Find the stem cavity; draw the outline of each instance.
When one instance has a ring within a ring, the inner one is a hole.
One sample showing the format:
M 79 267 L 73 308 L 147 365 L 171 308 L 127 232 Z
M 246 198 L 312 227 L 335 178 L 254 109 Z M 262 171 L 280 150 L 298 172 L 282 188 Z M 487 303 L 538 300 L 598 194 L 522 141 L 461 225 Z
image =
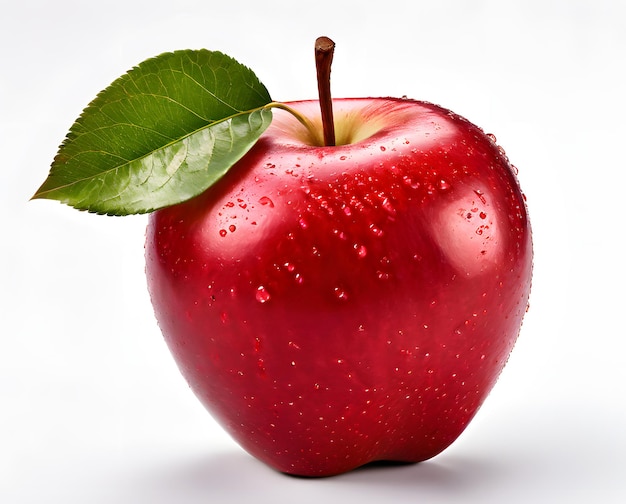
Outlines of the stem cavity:
M 329 37 L 318 37 L 315 43 L 315 58 L 317 74 L 318 89 L 323 129 L 324 146 L 335 146 L 335 134 L 331 93 L 330 84 L 330 76 L 335 44 Z
M 318 138 L 314 124 L 306 117 L 299 112 L 294 109 L 286 104 L 281 102 L 272 102 L 262 107 L 268 109 L 275 108 L 286 111 L 292 115 L 306 128 L 309 133 L 311 139 L 315 139 Z

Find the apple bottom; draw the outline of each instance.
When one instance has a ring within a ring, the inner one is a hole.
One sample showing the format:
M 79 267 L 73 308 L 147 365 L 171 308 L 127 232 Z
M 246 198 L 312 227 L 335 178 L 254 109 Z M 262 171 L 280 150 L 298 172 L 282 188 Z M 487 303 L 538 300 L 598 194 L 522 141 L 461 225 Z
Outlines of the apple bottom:
M 460 329 L 452 324 L 432 324 L 429 328 L 399 329 L 393 315 L 385 320 L 355 315 L 347 325 L 355 328 L 350 334 L 332 329 L 331 313 L 306 321 L 318 329 L 281 324 L 284 317 L 275 312 L 268 319 L 250 306 L 247 320 L 257 320 L 254 329 L 246 330 L 246 324 L 241 324 L 238 331 L 217 342 L 209 330 L 200 342 L 166 340 L 195 394 L 218 421 L 245 450 L 281 472 L 307 476 L 327 476 L 344 472 L 376 460 L 419 462 L 437 455 L 456 439 L 474 415 L 490 389 L 510 350 L 504 336 L 489 338 L 494 344 L 474 346 L 459 333 L 458 340 L 443 344 L 428 335 L 429 331 L 453 335 Z M 488 328 L 475 325 L 467 331 L 478 330 L 484 336 Z M 176 327 L 167 327 L 166 334 Z

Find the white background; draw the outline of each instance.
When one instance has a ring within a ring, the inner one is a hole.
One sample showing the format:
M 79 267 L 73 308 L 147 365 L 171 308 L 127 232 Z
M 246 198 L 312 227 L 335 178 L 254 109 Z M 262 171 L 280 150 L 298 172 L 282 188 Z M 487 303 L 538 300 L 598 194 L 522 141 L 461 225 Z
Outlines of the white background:
M 169 0 L 86 2 L 65 0 L 2 2 L 0 18 L 0 433 L 0 503 L 85 504 L 247 502 L 609 503 L 626 502 L 625 295 L 624 249 L 625 117 L 626 13 L 620 0 L 336 1 L 214 1 Z M 329 35 L 337 44 L 333 73 L 334 96 L 407 96 L 443 104 L 495 134 L 515 165 L 530 208 L 535 240 L 535 273 L 531 305 L 519 342 L 496 388 L 466 432 L 445 453 L 421 465 L 364 469 L 331 479 L 307 480 L 279 475 L 245 453 L 221 431 L 188 390 L 169 355 L 151 312 L 143 271 L 143 243 L 146 217 L 112 218 L 83 214 L 51 201 L 27 201 L 46 176 L 56 149 L 82 108 L 105 86 L 138 62 L 168 50 L 204 47 L 223 51 L 251 67 L 278 101 L 316 97 L 312 44 L 317 35 Z

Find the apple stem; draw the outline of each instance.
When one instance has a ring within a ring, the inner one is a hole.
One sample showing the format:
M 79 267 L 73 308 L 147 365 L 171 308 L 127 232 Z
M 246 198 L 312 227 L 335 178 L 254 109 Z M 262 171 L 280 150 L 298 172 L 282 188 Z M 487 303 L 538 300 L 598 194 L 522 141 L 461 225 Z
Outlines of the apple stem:
M 329 37 L 318 37 L 315 43 L 315 58 L 317 74 L 318 90 L 323 129 L 324 145 L 329 146 L 335 146 L 335 135 L 332 102 L 330 84 L 330 76 L 335 44 Z

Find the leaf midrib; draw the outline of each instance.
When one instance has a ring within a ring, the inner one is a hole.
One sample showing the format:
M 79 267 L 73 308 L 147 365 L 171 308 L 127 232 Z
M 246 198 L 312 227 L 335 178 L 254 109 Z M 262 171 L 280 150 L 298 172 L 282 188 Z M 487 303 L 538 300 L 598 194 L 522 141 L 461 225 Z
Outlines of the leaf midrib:
M 116 170 L 121 170 L 125 167 L 155 154 L 156 152 L 167 149 L 175 144 L 184 140 L 204 130 L 242 115 L 251 114 L 270 107 L 270 104 L 246 111 L 239 111 L 232 115 L 225 118 L 213 121 L 199 128 L 176 139 L 174 139 L 158 148 L 132 159 L 127 160 L 116 154 L 101 150 L 86 150 L 79 152 L 82 154 L 89 152 L 95 153 L 100 152 L 113 157 L 118 157 L 126 162 L 101 171 L 94 175 L 88 176 L 75 180 L 68 184 L 58 185 L 53 188 L 37 193 L 38 197 L 77 185 L 86 181 L 93 180 L 107 175 Z M 75 155 L 68 159 L 76 159 Z M 167 179 L 170 180 L 171 176 Z

